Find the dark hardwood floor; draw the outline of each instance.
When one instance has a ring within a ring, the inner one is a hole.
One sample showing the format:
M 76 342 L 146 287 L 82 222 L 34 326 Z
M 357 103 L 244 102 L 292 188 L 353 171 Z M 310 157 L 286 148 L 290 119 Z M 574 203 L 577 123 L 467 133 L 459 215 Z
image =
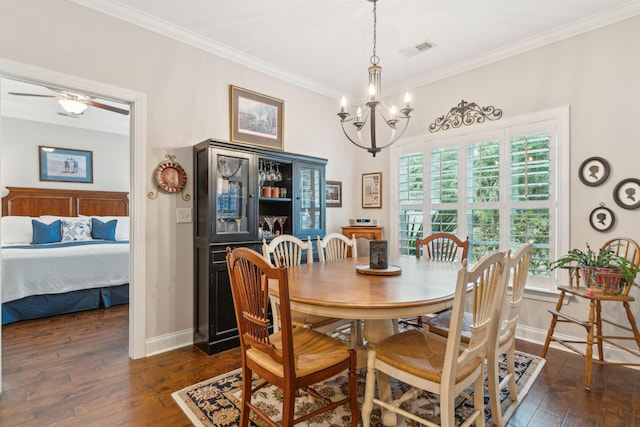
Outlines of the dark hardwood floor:
M 3 393 L 0 397 L 0 426 L 190 426 L 189 421 L 171 398 L 171 393 L 195 383 L 239 367 L 239 351 L 232 350 L 213 356 L 209 356 L 190 346 L 140 360 L 129 360 L 128 355 L 128 306 L 110 308 L 3 326 Z M 509 422 L 509 426 L 640 426 L 640 371 L 616 366 L 594 367 L 592 391 L 588 393 L 583 386 L 583 361 L 576 355 L 551 348 L 545 367 L 527 396 Z M 539 354 L 541 346 L 520 341 L 516 348 L 534 354 Z

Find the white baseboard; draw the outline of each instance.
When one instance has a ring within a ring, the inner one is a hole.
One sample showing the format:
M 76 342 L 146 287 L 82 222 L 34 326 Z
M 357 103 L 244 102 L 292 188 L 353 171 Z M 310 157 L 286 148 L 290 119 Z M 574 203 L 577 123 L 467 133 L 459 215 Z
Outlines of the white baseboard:
M 538 344 L 543 345 L 546 339 L 547 329 L 543 330 L 519 325 L 516 332 L 516 337 L 520 339 Z M 634 363 L 640 363 L 640 359 L 629 353 L 612 346 L 604 344 L 604 350 L 605 360 L 613 362 Z M 565 340 L 578 339 L 585 339 L 586 335 L 579 337 L 575 337 L 559 334 L 555 331 L 554 336 Z M 565 351 L 572 351 L 555 342 L 551 342 L 550 347 Z M 577 349 L 584 350 L 585 345 L 573 344 Z M 594 348 L 594 357 L 597 357 L 597 348 Z M 635 369 L 640 369 L 640 366 L 628 366 Z M 635 346 L 631 340 L 628 345 Z
M 145 342 L 145 352 L 146 356 L 150 356 L 193 344 L 193 329 L 189 329 L 174 333 L 147 339 Z

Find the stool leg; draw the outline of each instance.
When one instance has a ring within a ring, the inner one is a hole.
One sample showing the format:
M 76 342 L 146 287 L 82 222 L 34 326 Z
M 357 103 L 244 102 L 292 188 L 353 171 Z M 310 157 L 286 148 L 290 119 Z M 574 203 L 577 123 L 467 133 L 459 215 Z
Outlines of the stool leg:
M 558 317 L 554 313 L 550 313 L 552 314 L 552 319 L 549 327 L 544 346 L 541 353 L 541 357 L 545 358 L 551 341 L 551 337 L 553 336 L 555 327 L 557 323 Z M 556 312 L 559 312 L 561 310 L 565 293 L 564 291 L 561 291 L 558 301 L 556 305 Z
M 636 322 L 631 310 L 628 302 L 624 300 L 623 305 L 624 305 L 628 320 L 632 329 L 634 336 L 634 338 L 639 349 L 640 349 L 640 333 L 636 324 Z
M 601 307 L 601 303 L 598 299 L 596 302 L 596 333 L 595 338 L 598 350 L 599 360 L 604 361 L 603 343 L 602 339 L 603 333 L 602 328 Z
M 593 300 L 590 301 L 589 316 L 589 326 L 587 336 L 587 344 L 585 356 L 585 389 L 590 390 L 591 375 L 592 367 L 593 347 L 594 327 L 596 304 L 597 303 Z

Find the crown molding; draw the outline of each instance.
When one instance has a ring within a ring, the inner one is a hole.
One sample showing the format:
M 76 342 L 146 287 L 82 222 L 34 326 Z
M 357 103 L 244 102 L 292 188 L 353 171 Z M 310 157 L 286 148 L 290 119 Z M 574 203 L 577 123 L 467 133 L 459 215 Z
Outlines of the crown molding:
M 100 0 L 70 0 L 73 2 L 157 33 L 208 52 L 223 58 L 319 94 L 333 98 L 339 98 L 342 93 L 338 90 L 249 55 L 218 42 L 207 39 L 197 34 L 117 2 Z M 456 75 L 538 48 L 632 17 L 640 14 L 640 0 L 632 0 L 619 7 L 588 17 L 572 23 L 479 55 L 464 61 L 423 74 L 402 85 L 389 86 L 386 90 L 389 94 L 401 93 L 446 78 Z

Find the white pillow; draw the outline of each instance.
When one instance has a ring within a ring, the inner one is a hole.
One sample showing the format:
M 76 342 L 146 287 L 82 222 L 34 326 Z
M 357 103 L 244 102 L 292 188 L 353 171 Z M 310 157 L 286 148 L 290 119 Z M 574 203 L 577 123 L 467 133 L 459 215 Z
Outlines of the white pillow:
M 61 218 L 62 242 L 75 241 L 81 241 L 92 240 L 91 229 L 91 218 Z
M 32 220 L 37 218 L 22 216 L 6 216 L 1 219 L 1 245 L 24 244 L 30 244 L 33 239 L 33 231 Z

